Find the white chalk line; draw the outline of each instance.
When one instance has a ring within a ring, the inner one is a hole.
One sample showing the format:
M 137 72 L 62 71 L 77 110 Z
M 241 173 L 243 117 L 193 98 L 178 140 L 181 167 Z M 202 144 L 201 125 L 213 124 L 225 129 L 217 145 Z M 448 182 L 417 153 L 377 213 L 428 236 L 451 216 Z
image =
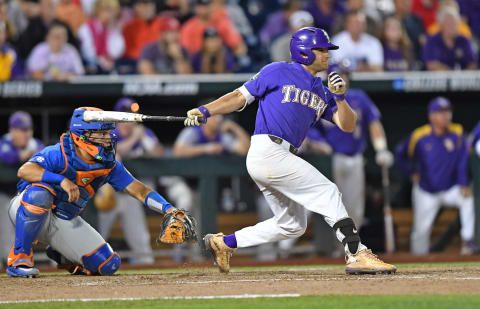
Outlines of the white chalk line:
M 181 296 L 161 297 L 129 298 L 90 298 L 68 299 L 50 299 L 28 300 L 0 301 L 0 304 L 34 303 L 61 302 L 84 302 L 107 301 L 128 301 L 151 300 L 181 300 L 204 299 L 241 299 L 264 298 L 269 298 L 292 297 L 300 297 L 300 294 L 243 294 L 239 295 L 225 295 L 197 296 Z

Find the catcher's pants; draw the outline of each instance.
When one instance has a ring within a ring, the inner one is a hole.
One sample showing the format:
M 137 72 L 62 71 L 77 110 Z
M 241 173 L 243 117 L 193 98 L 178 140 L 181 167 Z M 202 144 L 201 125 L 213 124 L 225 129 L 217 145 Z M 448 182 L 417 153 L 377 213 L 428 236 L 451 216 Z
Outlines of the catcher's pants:
M 273 213 L 274 217 L 249 227 L 240 230 L 235 233 L 238 247 L 247 247 L 301 236 L 305 232 L 307 225 L 307 210 L 318 213 L 324 216 L 327 223 L 332 226 L 338 221 L 348 216 L 342 201 L 342 197 L 336 185 L 329 180 L 310 164 L 301 158 L 289 152 L 290 144 L 285 141 L 280 145 L 271 141 L 268 135 L 253 135 L 251 141 L 251 145 L 247 157 L 247 170 L 264 195 Z
M 475 219 L 473 197 L 464 197 L 461 193 L 461 186 L 454 186 L 448 190 L 437 193 L 430 193 L 423 190 L 418 184 L 413 186 L 412 195 L 414 218 L 413 227 L 411 235 L 411 253 L 418 255 L 426 254 L 429 252 L 430 238 L 432 227 L 437 214 L 441 206 L 454 207 L 458 207 L 461 221 L 461 238 L 465 241 L 469 241 L 473 239 L 474 235 L 474 223 Z
M 6 260 L 12 246 L 15 240 L 15 231 L 12 225 L 8 215 L 8 210 L 11 198 L 6 193 L 0 193 L 0 265 L 2 264 L 2 260 Z
M 78 216 L 70 220 L 64 220 L 57 217 L 50 211 L 49 211 L 46 219 L 38 235 L 37 240 L 42 243 L 49 244 L 56 250 L 69 260 L 79 265 L 83 265 L 82 256 L 90 254 L 106 242 L 99 233 L 84 220 Z M 11 221 L 15 226 L 17 210 L 20 206 L 20 202 L 25 191 L 16 196 L 11 200 L 8 212 Z

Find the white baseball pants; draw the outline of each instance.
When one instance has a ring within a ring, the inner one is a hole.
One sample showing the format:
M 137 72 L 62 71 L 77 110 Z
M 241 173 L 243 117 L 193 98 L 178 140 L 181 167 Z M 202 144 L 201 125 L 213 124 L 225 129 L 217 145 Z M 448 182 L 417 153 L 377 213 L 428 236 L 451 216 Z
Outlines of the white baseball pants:
M 264 195 L 273 213 L 274 217 L 259 223 L 253 226 L 247 227 L 235 232 L 238 248 L 247 247 L 301 236 L 305 232 L 307 225 L 306 209 L 324 216 L 327 223 L 332 226 L 341 219 L 349 217 L 343 204 L 341 195 L 336 185 L 329 180 L 310 164 L 301 158 L 289 152 L 290 144 L 285 141 L 280 145 L 271 141 L 268 135 L 253 135 L 251 141 L 251 145 L 247 157 L 247 168 L 250 175 Z
M 460 186 L 454 186 L 448 190 L 437 193 L 430 193 L 424 190 L 417 184 L 413 186 L 412 195 L 414 221 L 411 236 L 411 253 L 418 255 L 426 254 L 429 252 L 430 240 L 430 236 L 433 224 L 437 214 L 441 206 L 452 207 L 458 207 L 459 209 L 461 224 L 461 238 L 465 241 L 469 241 L 473 239 L 474 235 L 474 204 L 473 197 L 465 197 L 461 194 L 461 190 Z

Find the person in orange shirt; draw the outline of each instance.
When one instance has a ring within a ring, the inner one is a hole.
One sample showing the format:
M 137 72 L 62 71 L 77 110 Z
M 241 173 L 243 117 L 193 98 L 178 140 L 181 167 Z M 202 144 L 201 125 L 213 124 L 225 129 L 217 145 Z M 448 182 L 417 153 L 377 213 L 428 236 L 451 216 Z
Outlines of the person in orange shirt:
M 237 31 L 226 14 L 212 14 L 212 9 L 211 0 L 197 0 L 195 7 L 195 15 L 186 22 L 184 24 L 181 29 L 180 36 L 180 41 L 182 45 L 189 53 L 194 54 L 198 53 L 202 46 L 204 37 L 202 36 L 207 28 L 212 27 L 216 29 L 223 41 L 234 53 L 236 57 L 242 57 L 246 55 L 247 49 L 242 37 Z
M 74 0 L 60 0 L 56 6 L 55 11 L 56 9 L 56 15 L 57 19 L 67 24 L 72 30 L 75 36 L 77 35 L 77 32 L 80 26 L 86 21 L 86 17 L 81 6 L 76 4 Z
M 123 57 L 132 60 L 137 60 L 140 56 L 143 47 L 147 44 L 157 40 L 166 26 L 169 18 L 158 16 L 156 16 L 156 6 L 154 0 L 135 0 L 134 4 L 135 18 L 125 25 L 123 29 L 123 35 L 125 39 L 126 49 Z

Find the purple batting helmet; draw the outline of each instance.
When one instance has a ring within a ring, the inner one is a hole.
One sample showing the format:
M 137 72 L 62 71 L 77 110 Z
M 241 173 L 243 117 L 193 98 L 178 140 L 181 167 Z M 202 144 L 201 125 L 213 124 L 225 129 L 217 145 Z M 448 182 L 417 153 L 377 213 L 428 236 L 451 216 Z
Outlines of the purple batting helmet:
M 314 27 L 304 27 L 295 32 L 292 36 L 290 43 L 291 60 L 307 65 L 311 64 L 314 60 L 315 56 L 311 49 L 320 48 L 327 48 L 330 50 L 335 50 L 339 48 L 339 47 L 331 43 L 328 35 L 326 31 L 322 29 Z

